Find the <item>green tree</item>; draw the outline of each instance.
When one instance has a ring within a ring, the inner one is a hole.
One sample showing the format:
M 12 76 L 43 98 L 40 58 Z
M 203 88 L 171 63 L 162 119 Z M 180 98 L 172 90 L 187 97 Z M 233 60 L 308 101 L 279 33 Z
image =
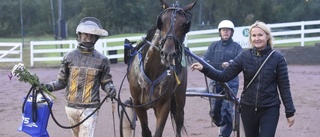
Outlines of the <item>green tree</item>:
M 20 34 L 20 10 L 19 1 L 3 0 L 4 1 L 0 2 L 0 24 L 0 37 L 11 37 L 14 35 L 16 35 Z
M 157 16 L 162 10 L 159 0 L 138 0 L 140 1 L 127 0 L 62 0 L 62 15 L 59 16 L 59 9 L 58 0 L 52 0 L 54 9 L 54 21 L 52 20 L 51 5 L 50 0 L 22 0 L 24 31 L 26 36 L 53 35 L 53 25 L 57 24 L 59 17 L 60 17 L 66 20 L 68 31 L 68 35 L 75 36 L 75 29 L 80 19 L 86 16 L 93 16 L 99 19 L 102 23 L 103 27 L 109 31 L 110 35 L 125 33 L 129 33 L 146 32 L 156 21 Z M 319 20 L 320 6 L 320 0 L 199 0 L 191 12 L 193 14 L 191 30 L 217 28 L 218 23 L 222 20 L 227 19 L 232 20 L 236 26 L 246 26 L 252 24 L 254 21 L 259 20 L 269 23 L 291 22 L 295 21 L 312 20 Z M 21 37 L 20 16 L 20 1 L 16 0 L 2 0 L 0 4 L 0 37 Z M 196 1 L 196 0 L 180 0 L 181 7 Z M 168 0 L 172 5 L 177 0 Z M 201 25 L 203 21 L 205 28 Z

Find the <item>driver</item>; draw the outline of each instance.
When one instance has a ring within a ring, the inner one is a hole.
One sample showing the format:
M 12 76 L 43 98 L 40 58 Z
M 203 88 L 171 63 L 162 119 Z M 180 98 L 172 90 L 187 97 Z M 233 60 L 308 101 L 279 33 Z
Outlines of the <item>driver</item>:
M 95 44 L 100 36 L 107 36 L 108 32 L 102 28 L 99 20 L 93 17 L 86 17 L 81 20 L 76 29 L 77 38 L 78 44 L 77 48 L 69 52 L 63 57 L 58 76 L 56 81 L 51 82 L 43 85 L 50 91 L 57 91 L 65 88 L 65 98 L 67 101 L 65 108 L 68 120 L 71 125 L 75 125 L 90 115 L 95 110 L 96 110 L 100 103 L 100 93 L 99 91 L 100 87 L 113 99 L 116 95 L 116 90 L 113 84 L 112 77 L 110 73 L 110 62 L 107 57 L 95 50 Z M 94 137 L 94 130 L 97 122 L 98 110 L 92 116 L 79 126 L 72 128 L 72 133 L 73 137 Z
M 221 39 L 210 44 L 208 49 L 204 55 L 203 59 L 216 69 L 221 70 L 225 69 L 230 63 L 232 63 L 236 56 L 242 52 L 242 47 L 238 43 L 233 41 L 232 37 L 234 33 L 234 23 L 229 20 L 224 20 L 219 23 L 218 27 L 219 35 Z M 209 114 L 211 117 L 214 124 L 219 127 L 219 137 L 229 137 L 232 132 L 234 112 L 234 103 L 230 101 L 220 99 L 210 98 L 210 109 Z M 222 86 L 216 80 L 210 80 L 210 92 L 217 93 L 217 94 L 223 92 Z M 227 83 L 233 91 L 235 95 L 237 95 L 239 84 L 239 80 L 238 76 L 233 79 Z

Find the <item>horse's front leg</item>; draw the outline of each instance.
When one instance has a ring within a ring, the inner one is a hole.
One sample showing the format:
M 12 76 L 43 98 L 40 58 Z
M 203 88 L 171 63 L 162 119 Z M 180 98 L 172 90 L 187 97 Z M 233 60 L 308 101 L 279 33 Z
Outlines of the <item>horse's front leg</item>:
M 147 111 L 142 108 L 135 108 L 136 113 L 140 121 L 142 132 L 142 137 L 151 137 L 152 135 L 150 130 L 148 126 L 148 118 Z
M 176 126 L 176 137 L 181 137 L 181 133 L 182 131 L 186 133 L 186 130 L 184 126 L 184 109 L 186 101 L 186 96 L 187 78 L 187 72 L 186 68 L 183 68 L 181 73 L 179 76 L 179 78 L 181 81 L 180 85 L 179 85 L 174 93 L 174 98 L 172 103 L 175 103 L 175 107 L 173 107 L 177 109 L 173 110 L 175 109 L 171 109 L 171 111 L 174 111 L 174 118 Z
M 156 129 L 154 137 L 162 137 L 163 131 L 169 114 L 171 106 L 170 107 L 171 103 L 171 99 L 167 98 L 166 98 L 164 103 L 160 102 L 157 103 L 156 107 L 154 107 L 155 114 L 156 118 Z
M 175 100 L 176 101 L 171 103 L 175 103 L 176 107 L 176 109 L 171 111 L 175 111 L 175 115 L 174 118 L 176 126 L 176 137 L 181 137 L 181 132 L 184 131 L 186 132 L 184 126 L 184 115 L 185 99 L 186 99 L 185 92 L 184 90 L 179 90 L 181 91 L 176 91 L 174 96 Z

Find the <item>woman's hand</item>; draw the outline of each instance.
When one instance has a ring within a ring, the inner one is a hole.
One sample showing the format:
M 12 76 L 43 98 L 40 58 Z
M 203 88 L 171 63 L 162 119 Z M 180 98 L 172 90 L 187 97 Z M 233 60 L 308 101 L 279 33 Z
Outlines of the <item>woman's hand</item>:
M 196 70 L 200 70 L 199 71 L 203 69 L 203 65 L 199 63 L 196 63 L 192 64 L 190 68 L 192 71 Z
M 287 118 L 287 122 L 290 128 L 293 124 L 294 124 L 295 120 L 294 116 Z

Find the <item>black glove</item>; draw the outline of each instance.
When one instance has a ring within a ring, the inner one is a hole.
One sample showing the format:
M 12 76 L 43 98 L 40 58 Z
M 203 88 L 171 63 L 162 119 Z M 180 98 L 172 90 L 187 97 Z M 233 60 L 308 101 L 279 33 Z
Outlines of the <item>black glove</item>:
M 41 83 L 41 87 L 44 87 L 50 92 L 54 91 L 53 90 L 53 86 L 51 84 L 47 84 Z
M 112 83 L 108 83 L 105 87 L 107 88 L 105 88 L 106 90 L 105 91 L 110 98 L 115 98 L 117 93 L 116 94 L 116 90 L 113 84 Z

